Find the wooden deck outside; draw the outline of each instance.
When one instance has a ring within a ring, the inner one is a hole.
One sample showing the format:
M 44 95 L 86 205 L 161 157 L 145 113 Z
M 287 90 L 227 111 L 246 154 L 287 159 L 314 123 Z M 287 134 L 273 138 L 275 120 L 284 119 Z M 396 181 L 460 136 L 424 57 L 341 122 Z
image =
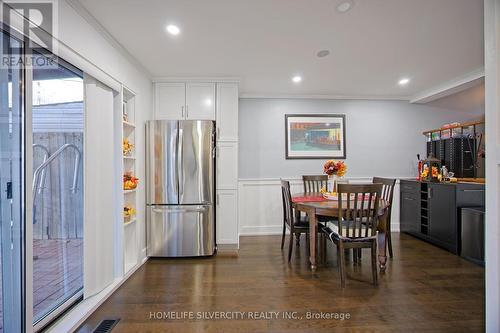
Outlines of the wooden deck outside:
M 34 273 L 33 281 L 34 313 L 35 318 L 41 316 L 55 304 L 59 303 L 63 299 L 74 294 L 83 286 L 83 244 L 82 239 L 65 239 L 46 240 L 35 240 L 33 245 L 34 259 L 33 265 Z M 0 295 L 0 332 L 3 332 L 3 318 L 1 310 L 1 293 Z

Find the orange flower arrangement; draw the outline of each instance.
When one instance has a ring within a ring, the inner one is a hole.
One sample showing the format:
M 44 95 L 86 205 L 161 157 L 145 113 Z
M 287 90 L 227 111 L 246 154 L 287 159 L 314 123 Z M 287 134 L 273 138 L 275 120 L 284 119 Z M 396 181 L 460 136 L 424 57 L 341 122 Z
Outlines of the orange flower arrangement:
M 330 176 L 335 175 L 339 177 L 343 177 L 347 171 L 347 167 L 343 161 L 341 161 L 329 160 L 325 162 L 323 169 L 324 169 L 324 173 Z

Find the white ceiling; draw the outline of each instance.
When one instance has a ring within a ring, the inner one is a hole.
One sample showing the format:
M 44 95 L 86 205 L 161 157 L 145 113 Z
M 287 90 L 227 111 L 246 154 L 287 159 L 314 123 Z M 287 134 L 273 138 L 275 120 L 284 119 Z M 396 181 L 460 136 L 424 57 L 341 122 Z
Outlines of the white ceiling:
M 236 76 L 241 78 L 241 92 L 245 94 L 268 95 L 330 95 L 352 97 L 407 98 L 441 83 L 483 67 L 483 0 L 356 0 L 353 8 L 343 15 L 335 9 L 342 0 L 104 0 L 79 0 L 82 4 L 116 40 L 124 46 L 154 77 L 167 76 Z M 181 35 L 174 37 L 167 34 L 165 28 L 168 23 L 176 23 L 181 29 Z M 316 58 L 316 53 L 323 49 L 331 50 L 331 55 L 325 58 Z M 407 87 L 398 86 L 397 81 L 403 77 L 412 78 Z M 293 84 L 290 78 L 296 74 L 303 75 L 303 83 Z

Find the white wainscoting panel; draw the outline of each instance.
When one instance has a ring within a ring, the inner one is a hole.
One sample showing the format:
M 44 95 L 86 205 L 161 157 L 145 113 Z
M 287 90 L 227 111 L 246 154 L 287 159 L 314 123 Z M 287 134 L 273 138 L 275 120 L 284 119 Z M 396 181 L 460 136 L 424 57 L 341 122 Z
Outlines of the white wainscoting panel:
M 253 235 L 270 235 L 281 234 L 283 225 L 283 219 L 281 191 L 279 179 L 239 179 L 239 215 L 240 235 L 244 236 Z M 399 232 L 400 203 L 399 196 L 399 180 L 395 186 L 394 194 L 391 227 L 393 232 Z M 289 179 L 292 193 L 303 192 L 303 184 L 301 179 Z M 371 182 L 372 177 L 358 177 L 354 178 L 346 178 L 351 183 L 362 183 Z

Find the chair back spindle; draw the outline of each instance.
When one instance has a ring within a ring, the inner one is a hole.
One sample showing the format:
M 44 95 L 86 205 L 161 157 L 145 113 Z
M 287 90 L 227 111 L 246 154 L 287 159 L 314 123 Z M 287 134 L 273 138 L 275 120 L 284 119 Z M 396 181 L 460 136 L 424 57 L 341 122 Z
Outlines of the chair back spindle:
M 338 184 L 338 225 L 338 234 L 343 238 L 348 238 L 355 239 L 372 237 L 376 235 L 377 222 L 378 222 L 379 203 L 382 193 L 382 184 Z
M 328 180 L 328 176 L 326 175 L 303 175 L 302 178 L 303 178 L 304 192 L 307 193 L 320 192 L 321 188 L 323 187 L 327 187 Z
M 395 184 L 396 183 L 396 179 L 391 179 L 378 177 L 374 177 L 372 182 L 375 184 L 382 184 L 383 186 L 381 197 L 382 199 L 390 204 L 392 204 L 393 197 Z

